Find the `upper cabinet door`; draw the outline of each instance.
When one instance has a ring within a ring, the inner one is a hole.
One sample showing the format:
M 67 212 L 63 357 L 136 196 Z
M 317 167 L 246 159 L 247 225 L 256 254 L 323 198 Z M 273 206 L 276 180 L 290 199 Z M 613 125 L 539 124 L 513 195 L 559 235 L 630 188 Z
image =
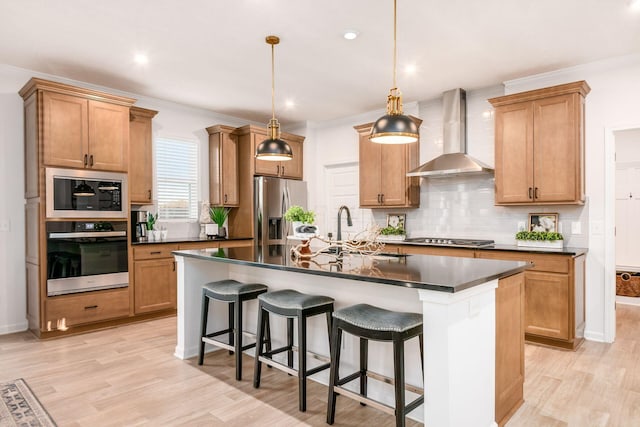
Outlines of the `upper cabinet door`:
M 152 145 L 152 119 L 158 112 L 137 107 L 131 107 L 129 129 L 130 127 L 129 156 L 129 161 L 132 166 L 129 171 L 128 179 L 130 199 L 132 203 L 146 204 L 151 203 L 152 199 L 153 168 Z
M 239 198 L 238 183 L 238 136 L 222 133 L 221 173 L 222 185 L 221 203 L 225 206 L 238 206 L 240 202 Z
M 382 173 L 380 165 L 381 161 L 381 153 L 382 145 L 370 142 L 367 135 L 360 135 L 359 142 L 359 195 L 361 207 L 378 207 L 382 203 L 381 194 L 381 177 Z
M 280 162 L 280 174 L 282 177 L 296 179 L 303 179 L 303 143 L 299 141 L 295 141 L 290 139 L 284 139 L 290 146 L 292 150 L 293 155 L 292 159 L 288 161 L 284 161 Z
M 533 201 L 533 112 L 532 103 L 520 103 L 496 108 L 495 115 L 495 184 L 496 190 L 495 197 L 497 203 L 513 203 Z
M 129 129 L 129 107 L 99 101 L 89 100 L 89 167 L 95 169 L 126 172 L 128 164 Z
M 580 167 L 577 163 L 581 157 L 578 131 L 579 127 L 579 117 L 575 114 L 577 95 L 571 94 L 540 100 L 534 102 L 534 124 L 535 146 L 533 161 L 534 169 L 534 196 L 537 202 L 571 202 L 581 197 L 577 193 Z
M 381 146 L 381 165 L 380 169 L 381 177 L 380 185 L 381 191 L 382 204 L 386 206 L 405 206 L 407 203 L 408 179 L 406 176 L 407 169 L 406 168 L 407 145 L 403 144 L 390 144 Z
M 44 164 L 48 166 L 56 166 L 76 168 L 84 168 L 88 152 L 88 107 L 87 100 L 79 97 L 52 92 L 42 91 L 42 108 L 43 120 L 42 124 L 43 140 Z

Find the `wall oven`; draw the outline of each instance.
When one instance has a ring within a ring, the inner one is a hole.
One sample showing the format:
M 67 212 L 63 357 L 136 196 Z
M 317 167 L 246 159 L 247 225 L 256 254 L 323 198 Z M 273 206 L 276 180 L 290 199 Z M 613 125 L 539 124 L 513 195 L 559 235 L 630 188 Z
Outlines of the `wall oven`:
M 127 218 L 127 175 L 123 173 L 53 168 L 47 168 L 45 173 L 46 185 L 46 218 Z
M 46 221 L 47 249 L 47 295 L 51 296 L 106 289 L 128 287 L 127 221 L 98 222 L 76 221 Z

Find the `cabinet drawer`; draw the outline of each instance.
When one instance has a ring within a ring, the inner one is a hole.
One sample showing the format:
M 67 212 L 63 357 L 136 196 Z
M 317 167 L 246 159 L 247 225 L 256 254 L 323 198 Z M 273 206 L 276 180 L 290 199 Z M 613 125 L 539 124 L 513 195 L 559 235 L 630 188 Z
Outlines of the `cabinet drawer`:
M 490 251 L 485 251 L 481 250 L 477 252 L 479 258 L 506 260 L 511 260 L 532 262 L 536 265 L 527 271 L 542 271 L 568 274 L 570 270 L 570 264 L 572 261 L 572 257 L 567 255 L 552 255 L 536 254 L 516 252 Z
M 129 315 L 129 288 L 124 288 L 119 290 L 87 293 L 70 296 L 64 296 L 49 298 L 46 302 L 46 328 L 51 330 L 58 329 L 63 325 L 70 326 L 121 317 L 125 317 Z
M 169 258 L 173 256 L 171 252 L 179 249 L 177 244 L 156 244 L 154 245 L 135 246 L 133 249 L 134 255 L 134 260 L 152 259 L 165 258 Z
M 179 243 L 179 250 L 190 250 L 194 249 L 215 248 L 219 248 L 219 242 L 214 240 L 210 240 L 212 241 L 190 242 Z

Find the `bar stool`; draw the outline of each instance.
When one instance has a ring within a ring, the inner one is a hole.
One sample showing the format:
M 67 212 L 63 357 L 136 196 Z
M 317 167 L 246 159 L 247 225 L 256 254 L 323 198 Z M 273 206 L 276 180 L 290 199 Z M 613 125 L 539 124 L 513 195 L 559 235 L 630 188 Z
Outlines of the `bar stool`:
M 367 404 L 396 416 L 396 426 L 405 426 L 405 415 L 424 402 L 424 395 L 405 406 L 404 342 L 418 335 L 420 347 L 421 365 L 424 370 L 423 345 L 423 331 L 422 314 L 412 313 L 394 312 L 365 304 L 358 304 L 334 312 L 333 317 L 331 352 L 331 366 L 329 382 L 329 394 L 327 416 L 327 424 L 333 424 L 335 419 L 336 399 L 338 394 L 351 398 L 363 404 Z M 382 376 L 367 372 L 368 356 L 368 340 L 389 341 L 393 342 L 394 370 L 395 408 L 367 398 L 367 376 L 374 378 Z M 340 350 L 343 330 L 360 338 L 360 370 L 343 378 L 339 378 Z M 360 378 L 360 394 L 346 389 L 341 386 Z
M 199 354 L 198 365 L 203 365 L 205 343 L 212 344 L 229 350 L 229 355 L 235 352 L 236 366 L 236 379 L 241 381 L 242 373 L 242 352 L 247 349 L 255 347 L 255 343 L 243 345 L 243 333 L 242 329 L 243 319 L 243 302 L 254 299 L 268 290 L 267 285 L 256 283 L 242 283 L 235 280 L 222 280 L 203 284 L 201 331 L 201 340 Z M 211 299 L 228 303 L 228 328 L 207 334 L 207 326 L 209 307 L 209 303 Z M 228 333 L 229 345 L 212 338 Z M 267 326 L 267 345 L 270 349 L 270 341 L 269 330 Z
M 306 381 L 307 377 L 330 367 L 330 363 L 326 363 L 311 369 L 307 370 L 307 341 L 306 326 L 308 317 L 324 313 L 326 314 L 328 334 L 331 330 L 331 317 L 333 310 L 333 299 L 327 296 L 303 294 L 294 290 L 280 290 L 259 295 L 258 324 L 257 342 L 263 343 L 263 339 L 268 323 L 270 312 L 287 318 L 287 345 L 272 351 L 269 347 L 265 352 L 262 345 L 258 346 L 255 359 L 254 380 L 254 387 L 259 389 L 261 376 L 261 362 L 298 377 L 299 383 L 299 411 L 306 412 Z M 293 324 L 294 318 L 298 318 L 298 370 L 293 369 Z M 272 359 L 274 355 L 283 352 L 287 350 L 287 366 Z

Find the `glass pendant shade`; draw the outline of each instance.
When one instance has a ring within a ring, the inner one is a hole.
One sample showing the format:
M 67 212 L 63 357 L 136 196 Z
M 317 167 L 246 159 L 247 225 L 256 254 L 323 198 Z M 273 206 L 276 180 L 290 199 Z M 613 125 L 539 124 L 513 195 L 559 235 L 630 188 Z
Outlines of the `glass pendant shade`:
M 275 117 L 275 105 L 274 101 L 275 95 L 274 64 L 274 46 L 280 42 L 278 36 L 266 36 L 266 43 L 271 45 L 272 53 L 272 118 L 268 125 L 268 138 L 261 142 L 256 148 L 255 158 L 260 160 L 277 161 L 285 161 L 293 159 L 292 149 L 288 143 L 280 138 L 280 125 L 278 121 Z

